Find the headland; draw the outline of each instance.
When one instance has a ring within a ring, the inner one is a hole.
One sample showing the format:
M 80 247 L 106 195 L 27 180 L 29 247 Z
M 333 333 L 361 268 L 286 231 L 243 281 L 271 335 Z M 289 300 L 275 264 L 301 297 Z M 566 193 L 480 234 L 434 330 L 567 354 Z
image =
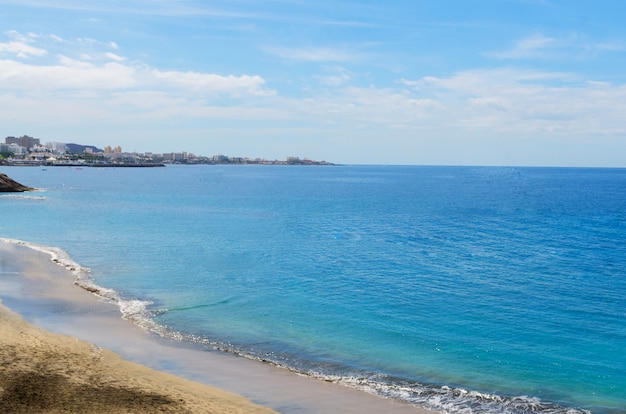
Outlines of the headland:
M 33 190 L 33 189 L 17 182 L 9 177 L 5 174 L 0 173 L 0 192 L 22 192 L 29 191 Z

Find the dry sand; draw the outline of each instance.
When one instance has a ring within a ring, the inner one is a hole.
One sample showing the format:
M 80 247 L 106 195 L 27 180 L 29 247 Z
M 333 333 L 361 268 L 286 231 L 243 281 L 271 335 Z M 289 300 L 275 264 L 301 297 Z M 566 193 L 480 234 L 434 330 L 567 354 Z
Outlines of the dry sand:
M 194 413 L 270 413 L 275 411 L 254 404 L 242 397 L 123 360 L 117 354 L 71 337 L 50 333 L 25 322 L 21 317 L 0 304 L 0 413 Z

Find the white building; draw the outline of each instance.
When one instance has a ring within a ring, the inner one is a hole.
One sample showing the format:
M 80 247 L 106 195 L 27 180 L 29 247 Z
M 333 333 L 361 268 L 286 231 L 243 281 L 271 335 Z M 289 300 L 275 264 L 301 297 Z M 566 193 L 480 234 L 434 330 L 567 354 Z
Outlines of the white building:
M 57 142 L 47 142 L 45 145 L 50 151 L 56 154 L 64 154 L 68 149 L 65 143 Z
M 0 142 L 0 152 L 7 153 L 11 153 L 16 157 L 20 158 L 28 154 L 28 152 L 27 148 L 26 148 L 14 143 L 8 144 L 1 144 Z

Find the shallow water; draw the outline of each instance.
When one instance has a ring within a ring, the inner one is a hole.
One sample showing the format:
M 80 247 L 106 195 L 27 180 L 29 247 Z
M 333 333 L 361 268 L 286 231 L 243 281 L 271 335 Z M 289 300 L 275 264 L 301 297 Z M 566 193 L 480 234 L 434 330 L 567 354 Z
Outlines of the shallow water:
M 20 241 L 0 239 L 0 301 L 33 323 L 50 331 L 76 337 L 120 354 L 127 360 L 245 396 L 255 402 L 284 413 L 312 414 L 331 412 L 350 414 L 377 413 L 418 414 L 427 412 L 410 405 L 379 397 L 354 389 L 296 374 L 269 364 L 263 364 L 222 352 L 208 350 L 204 347 L 150 334 L 120 317 L 119 306 L 72 284 L 82 269 L 58 249 L 43 246 L 25 245 Z
M 157 169 L 2 168 L 13 179 L 43 190 L 23 196 L 1 196 L 0 236 L 60 247 L 89 269 L 96 284 L 114 290 L 127 317 L 165 335 L 240 354 L 438 410 L 450 412 L 571 412 L 575 407 L 601 413 L 620 412 L 626 407 L 626 306 L 626 248 L 622 240 L 626 230 L 626 169 L 579 169 L 343 166 L 331 167 L 225 166 L 174 166 Z

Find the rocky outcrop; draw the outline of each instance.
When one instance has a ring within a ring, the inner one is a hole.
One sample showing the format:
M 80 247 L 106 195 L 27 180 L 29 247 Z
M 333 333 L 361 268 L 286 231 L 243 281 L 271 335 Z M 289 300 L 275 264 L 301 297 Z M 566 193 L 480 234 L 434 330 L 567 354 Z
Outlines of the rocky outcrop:
M 4 174 L 0 173 L 0 192 L 21 192 L 34 190 L 31 188 L 23 185 L 15 181 Z

